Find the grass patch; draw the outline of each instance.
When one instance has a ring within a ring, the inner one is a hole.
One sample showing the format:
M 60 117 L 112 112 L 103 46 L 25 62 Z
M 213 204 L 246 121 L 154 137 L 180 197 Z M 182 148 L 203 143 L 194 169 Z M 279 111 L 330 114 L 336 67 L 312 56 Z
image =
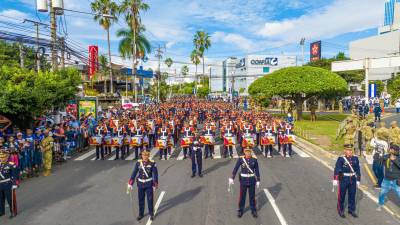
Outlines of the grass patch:
M 333 120 L 326 118 L 326 120 L 321 119 L 314 122 L 309 121 L 305 120 L 301 121 L 296 121 L 295 124 L 296 133 L 300 136 L 313 143 L 322 147 L 327 150 L 336 151 L 341 149 L 344 143 L 343 138 L 336 139 L 337 132 L 340 122 L 335 120 Z M 339 116 L 335 118 L 340 118 Z

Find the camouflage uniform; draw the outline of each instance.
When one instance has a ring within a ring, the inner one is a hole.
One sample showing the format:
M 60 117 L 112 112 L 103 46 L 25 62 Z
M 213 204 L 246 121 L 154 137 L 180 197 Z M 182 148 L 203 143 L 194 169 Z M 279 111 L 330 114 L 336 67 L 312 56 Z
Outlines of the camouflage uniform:
M 52 162 L 52 156 L 53 144 L 54 140 L 52 137 L 52 135 L 49 135 L 42 140 L 41 144 L 41 148 L 43 152 L 44 170 L 44 176 L 47 176 L 51 174 Z
M 400 128 L 398 126 L 396 121 L 394 121 L 391 123 L 390 136 L 390 142 L 396 144 L 396 145 L 400 145 Z

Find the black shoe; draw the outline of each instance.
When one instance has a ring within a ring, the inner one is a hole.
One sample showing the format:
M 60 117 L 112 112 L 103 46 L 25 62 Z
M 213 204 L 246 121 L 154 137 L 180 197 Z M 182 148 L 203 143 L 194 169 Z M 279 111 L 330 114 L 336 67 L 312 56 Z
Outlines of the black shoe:
M 202 178 L 204 176 L 201 174 L 199 174 L 199 177 Z
M 195 176 L 195 174 L 192 174 L 191 178 L 194 178 Z
M 258 217 L 258 215 L 256 211 L 253 211 L 252 214 L 253 217 L 256 218 Z
M 137 221 L 139 221 L 145 216 L 140 215 L 137 217 Z
M 339 216 L 342 218 L 346 218 L 345 214 L 343 213 L 345 212 L 339 212 Z
M 358 218 L 358 215 L 354 212 L 350 212 L 348 213 L 354 217 L 354 218 Z
M 152 214 L 150 217 L 151 222 L 152 221 L 154 220 L 154 216 Z
M 99 160 L 99 158 L 95 158 L 95 160 Z
M 242 217 L 243 213 L 244 212 L 238 211 L 237 217 L 240 218 Z

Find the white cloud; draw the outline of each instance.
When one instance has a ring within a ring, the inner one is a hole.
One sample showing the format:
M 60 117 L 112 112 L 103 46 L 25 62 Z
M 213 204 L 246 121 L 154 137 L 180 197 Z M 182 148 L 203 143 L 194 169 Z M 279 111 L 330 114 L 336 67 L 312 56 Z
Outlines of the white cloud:
M 258 34 L 264 37 L 271 38 L 276 38 L 290 42 L 297 41 L 302 37 L 306 37 L 310 39 L 323 38 L 329 38 L 340 34 L 359 31 L 379 26 L 382 20 L 382 10 L 377 10 L 383 7 L 383 1 L 371 0 L 337 0 L 332 4 L 321 9 L 317 9 L 307 14 L 297 18 L 288 20 L 266 22 L 263 26 L 256 28 Z
M 254 50 L 255 46 L 255 44 L 250 40 L 239 34 L 230 33 L 226 33 L 219 31 L 216 32 L 211 35 L 211 37 L 213 42 L 223 42 L 234 46 L 240 49 L 248 51 L 253 50 Z
M 24 19 L 26 19 L 30 17 L 29 15 L 23 12 L 17 10 L 11 9 L 7 9 L 0 12 L 1 20 L 4 21 L 9 21 L 16 22 L 16 19 L 18 19 L 22 21 Z

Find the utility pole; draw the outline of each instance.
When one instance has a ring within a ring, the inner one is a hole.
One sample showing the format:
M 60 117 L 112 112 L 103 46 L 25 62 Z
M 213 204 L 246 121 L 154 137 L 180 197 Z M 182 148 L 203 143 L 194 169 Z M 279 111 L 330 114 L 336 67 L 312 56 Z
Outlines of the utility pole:
M 65 69 L 65 41 L 64 37 L 60 37 L 59 41 L 60 39 L 61 53 L 61 68 L 64 69 Z
M 57 41 L 56 28 L 57 30 L 56 19 L 56 13 L 52 3 L 53 0 L 50 0 L 50 20 L 51 26 L 50 24 L 51 32 L 51 44 L 52 42 L 51 49 L 51 55 L 52 71 L 58 70 L 57 69 L 58 65 L 57 64 Z
M 305 37 L 301 38 L 300 43 L 302 51 L 302 67 L 304 64 L 304 52 L 305 38 L 303 38 Z
M 157 99 L 159 103 L 160 100 L 160 87 L 161 71 L 161 60 L 163 52 L 160 45 L 159 45 L 157 50 L 156 51 L 156 56 L 158 59 L 158 69 L 157 86 Z
M 22 42 L 23 41 L 19 42 L 18 47 L 19 45 L 19 50 L 20 66 L 21 68 L 25 68 L 24 57 L 25 59 L 25 54 Z
M 211 93 L 211 71 L 212 67 L 210 65 L 209 67 L 209 93 Z
M 36 64 L 37 72 L 41 71 L 40 70 L 40 65 L 39 48 L 39 25 L 46 27 L 48 27 L 48 25 L 40 22 L 27 19 L 24 19 L 23 23 L 28 22 L 33 24 L 36 28 L 36 55 L 35 53 Z

